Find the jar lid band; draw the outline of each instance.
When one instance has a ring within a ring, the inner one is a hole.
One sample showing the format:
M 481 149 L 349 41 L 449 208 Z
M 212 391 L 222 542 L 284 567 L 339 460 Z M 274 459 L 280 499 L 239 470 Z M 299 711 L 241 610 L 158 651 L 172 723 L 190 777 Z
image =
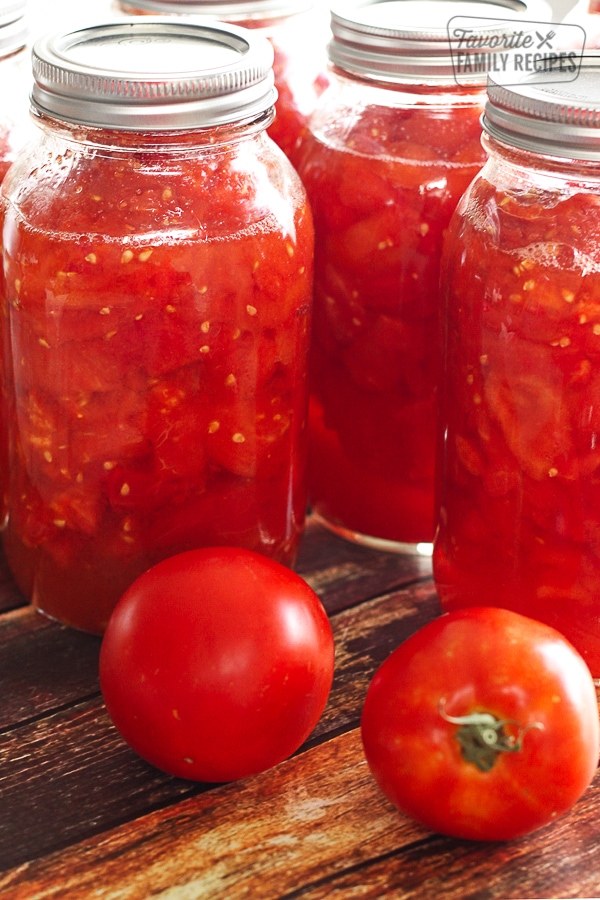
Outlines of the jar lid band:
M 0 1 L 0 27 L 23 17 L 26 11 L 26 0 L 4 0 L 4 2 Z
M 502 85 L 490 78 L 488 85 L 488 97 L 482 119 L 483 129 L 493 137 L 513 147 L 556 157 L 600 161 L 600 55 L 587 54 L 582 57 L 580 67 L 571 81 L 564 83 L 549 82 L 547 73 L 537 71 L 519 85 Z
M 131 17 L 108 23 L 93 25 L 70 32 L 44 36 L 35 42 L 32 55 L 34 81 L 31 104 L 38 111 L 70 123 L 134 131 L 187 130 L 254 119 L 273 106 L 276 98 L 273 73 L 273 49 L 266 39 L 247 29 L 222 23 L 164 17 Z
M 461 50 L 461 39 L 451 34 L 449 23 L 456 17 L 469 17 L 479 20 L 482 33 L 492 36 L 504 32 L 507 23 L 521 20 L 550 21 L 553 12 L 545 0 L 412 0 L 347 0 L 331 10 L 331 28 L 333 37 L 328 47 L 330 60 L 342 70 L 362 77 L 391 82 L 423 81 L 429 83 L 449 83 L 457 81 L 455 67 L 457 50 Z M 486 85 L 487 71 L 476 71 L 474 66 L 472 76 L 464 79 L 474 84 Z M 474 57 L 478 50 L 468 50 Z
M 26 15 L 26 0 L 11 0 L 11 2 L 0 2 L 0 58 L 5 57 L 25 47 L 27 42 L 28 34 Z

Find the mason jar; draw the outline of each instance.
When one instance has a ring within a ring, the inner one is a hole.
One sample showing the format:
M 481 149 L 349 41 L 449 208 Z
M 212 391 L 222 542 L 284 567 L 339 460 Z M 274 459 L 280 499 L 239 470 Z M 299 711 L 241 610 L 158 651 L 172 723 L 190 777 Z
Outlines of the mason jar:
M 503 606 L 545 622 L 562 632 L 583 655 L 596 678 L 600 677 L 600 181 L 600 68 L 590 59 L 575 79 L 564 83 L 544 82 L 544 73 L 521 85 L 504 87 L 491 81 L 483 124 L 489 160 L 460 203 L 448 231 L 443 268 L 445 335 L 440 431 L 439 522 L 433 557 L 435 584 L 445 610 L 474 605 Z
M 328 83 L 326 45 L 330 35 L 327 15 L 323 0 L 116 0 L 117 8 L 128 14 L 147 14 L 198 15 L 230 22 L 256 31 L 267 38 L 273 46 L 275 84 L 278 94 L 275 105 L 276 115 L 268 129 L 269 134 L 292 161 L 296 161 L 296 147 L 320 95 Z
M 31 78 L 31 67 L 27 52 L 28 31 L 26 0 L 0 0 L 0 95 L 2 99 L 0 103 L 0 180 L 2 180 L 18 152 L 31 136 L 33 130 L 31 125 L 29 113 L 29 93 Z
M 309 496 L 314 515 L 343 537 L 385 549 L 430 554 L 434 531 L 434 470 L 440 325 L 439 266 L 444 234 L 459 198 L 485 160 L 479 124 L 485 97 L 485 71 L 477 71 L 474 51 L 466 50 L 467 70 L 460 79 L 455 71 L 457 40 L 449 41 L 448 23 L 457 13 L 511 19 L 521 14 L 499 4 L 441 2 L 437 0 L 354 0 L 332 10 L 331 84 L 321 98 L 300 148 L 298 169 L 309 194 L 315 221 L 315 296 L 309 437 Z M 490 21 L 490 34 L 502 33 L 502 22 Z M 523 6 L 523 12 L 533 16 L 535 8 Z
M 58 620 L 91 632 L 102 632 L 116 600 L 137 575 L 166 556 L 205 545 L 240 545 L 291 565 L 302 530 L 305 511 L 306 368 L 312 289 L 313 227 L 304 189 L 293 167 L 265 133 L 274 113 L 273 52 L 267 40 L 236 26 L 137 17 L 40 38 L 34 46 L 32 107 L 40 139 L 15 162 L 2 190 L 2 232 L 6 292 L 4 309 L 9 465 L 8 515 L 2 538 L 7 558 L 18 585 L 38 608 Z

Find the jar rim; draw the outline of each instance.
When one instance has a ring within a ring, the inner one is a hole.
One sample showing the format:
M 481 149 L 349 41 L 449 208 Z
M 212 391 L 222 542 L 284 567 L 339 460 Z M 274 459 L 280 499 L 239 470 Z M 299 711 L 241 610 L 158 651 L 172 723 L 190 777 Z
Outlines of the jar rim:
M 187 130 L 256 119 L 274 104 L 276 97 L 273 70 L 273 48 L 267 39 L 243 27 L 196 18 L 152 17 L 135 16 L 43 36 L 35 42 L 32 53 L 33 83 L 31 98 L 33 111 L 74 124 L 139 131 Z

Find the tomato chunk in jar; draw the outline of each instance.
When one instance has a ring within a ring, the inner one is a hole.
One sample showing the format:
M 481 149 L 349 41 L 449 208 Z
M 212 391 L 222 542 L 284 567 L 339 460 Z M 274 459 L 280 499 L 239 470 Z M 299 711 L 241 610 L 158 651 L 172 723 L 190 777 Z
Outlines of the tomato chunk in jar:
M 80 130 L 52 122 L 41 148 L 23 156 L 5 186 L 3 227 L 7 294 L 10 476 L 8 521 L 3 536 L 8 562 L 22 590 L 48 615 L 91 632 L 102 632 L 121 592 L 146 568 L 171 554 L 205 545 L 234 545 L 256 550 L 282 562 L 292 564 L 303 526 L 305 510 L 306 363 L 311 305 L 313 236 L 311 215 L 299 177 L 266 136 L 234 128 L 204 136 L 172 137 L 94 131 L 82 148 Z

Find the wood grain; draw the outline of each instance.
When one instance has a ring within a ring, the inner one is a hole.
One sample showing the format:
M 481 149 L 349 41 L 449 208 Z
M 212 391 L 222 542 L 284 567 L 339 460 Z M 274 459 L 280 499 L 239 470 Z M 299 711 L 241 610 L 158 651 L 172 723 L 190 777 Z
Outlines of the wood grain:
M 105 900 L 139 900 L 150 896 L 173 900 L 200 898 L 227 900 L 273 898 L 292 892 L 298 885 L 332 875 L 427 837 L 426 832 L 396 813 L 379 792 L 367 768 L 356 729 L 296 757 L 262 775 L 238 784 L 226 785 L 43 859 L 23 866 L 0 877 L 0 892 L 3 900 L 45 900 L 52 898 L 86 900 L 99 895 Z
M 426 840 L 403 845 L 340 873 L 325 877 L 285 895 L 278 895 L 278 900 L 407 900 L 522 900 L 547 900 L 551 898 L 596 898 L 600 896 L 600 846 L 596 811 L 600 802 L 600 780 L 597 776 L 590 790 L 571 811 L 552 825 L 519 840 L 502 844 L 493 844 L 453 840 L 435 835 Z
M 600 850 L 595 812 L 600 801 L 600 785 L 597 779 L 585 798 L 559 822 L 524 839 L 505 844 L 480 844 L 435 836 L 403 816 L 387 802 L 371 778 L 362 753 L 359 732 L 355 728 L 255 778 L 213 790 L 1 875 L 0 892 L 3 900 L 85 900 L 97 896 L 110 900 L 140 900 L 151 897 L 163 900 L 275 900 L 325 900 L 330 897 L 369 900 L 437 900 L 442 897 L 469 900 L 595 897 L 600 887 Z
M 0 684 L 2 688 L 0 699 L 0 733 L 38 719 L 52 711 L 80 701 L 99 692 L 98 671 L 100 639 L 57 624 L 28 605 L 0 616 Z

